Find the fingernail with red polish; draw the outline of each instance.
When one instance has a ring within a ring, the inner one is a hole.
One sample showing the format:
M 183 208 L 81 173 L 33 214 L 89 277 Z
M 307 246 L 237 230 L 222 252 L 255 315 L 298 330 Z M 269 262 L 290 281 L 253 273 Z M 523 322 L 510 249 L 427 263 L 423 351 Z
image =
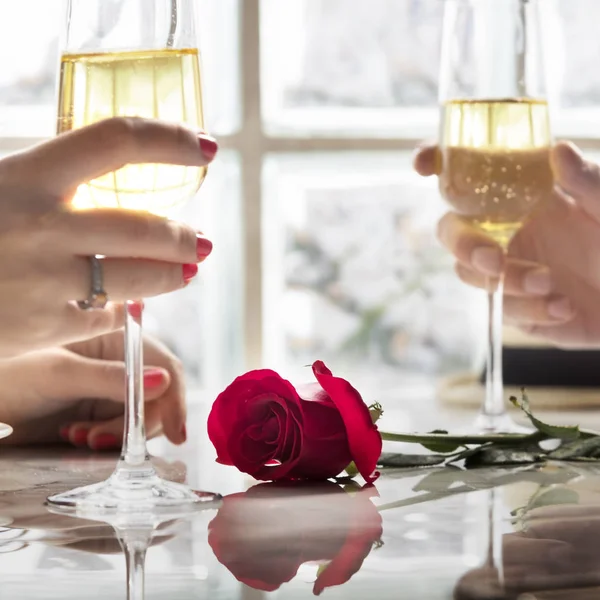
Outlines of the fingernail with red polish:
M 181 429 L 181 436 L 183 440 L 183 442 L 186 442 L 187 440 L 187 429 L 185 424 L 184 424 Z
M 104 450 L 115 449 L 120 446 L 119 439 L 115 435 L 106 433 L 96 436 L 90 446 L 93 450 Z
M 184 283 L 188 283 L 197 275 L 198 271 L 198 266 L 195 264 L 184 264 L 182 268 L 183 272 L 183 277 Z
M 204 237 L 198 234 L 197 237 L 197 257 L 200 262 L 204 260 L 208 256 L 209 256 L 213 249 L 213 245 L 211 241 Z
M 204 135 L 199 137 L 199 142 L 200 148 L 203 154 L 207 161 L 212 161 L 216 155 L 218 151 L 218 145 L 215 139 Z
M 73 435 L 70 439 L 72 443 L 76 446 L 83 446 L 87 445 L 87 441 L 89 433 L 89 429 L 78 429 Z
M 152 368 L 144 370 L 144 388 L 155 388 L 161 385 L 164 379 L 164 372 L 158 369 L 153 369 Z
M 59 434 L 60 438 L 66 442 L 70 441 L 69 435 L 70 431 L 70 426 L 65 426 L 60 429 Z
M 127 304 L 127 309 L 129 313 L 134 319 L 139 320 L 141 317 L 144 307 L 143 301 L 129 301 Z

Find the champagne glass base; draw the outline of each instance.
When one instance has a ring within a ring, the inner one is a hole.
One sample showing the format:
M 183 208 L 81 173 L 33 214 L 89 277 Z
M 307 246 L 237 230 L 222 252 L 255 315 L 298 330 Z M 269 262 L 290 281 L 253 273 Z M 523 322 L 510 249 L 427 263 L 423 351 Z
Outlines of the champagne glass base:
M 468 430 L 469 433 L 482 434 L 502 433 L 523 434 L 527 434 L 532 433 L 533 429 L 517 424 L 508 413 L 504 413 L 497 415 L 489 415 L 480 413 L 472 425 Z
M 194 491 L 185 485 L 161 479 L 152 469 L 142 477 L 125 477 L 117 470 L 107 481 L 78 488 L 48 497 L 47 502 L 51 507 L 67 511 L 75 511 L 80 514 L 91 513 L 95 515 L 132 514 L 149 513 L 159 515 L 163 513 L 173 514 L 179 510 L 186 513 L 197 510 L 203 510 L 217 507 L 222 497 L 215 493 Z

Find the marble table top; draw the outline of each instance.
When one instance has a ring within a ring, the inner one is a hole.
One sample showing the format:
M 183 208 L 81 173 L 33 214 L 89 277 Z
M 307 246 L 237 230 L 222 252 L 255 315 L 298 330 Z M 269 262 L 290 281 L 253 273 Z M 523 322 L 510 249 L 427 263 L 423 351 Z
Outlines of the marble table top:
M 151 441 L 150 448 L 161 474 L 174 480 L 187 480 L 194 488 L 221 492 L 223 504 L 189 518 L 162 523 L 148 538 L 145 560 L 145 597 L 139 587 L 128 596 L 135 599 L 286 600 L 311 598 L 384 599 L 519 598 L 526 600 L 550 598 L 595 599 L 600 592 L 600 556 L 596 534 L 600 534 L 600 464 L 549 464 L 543 467 L 466 470 L 440 468 L 387 470 L 373 488 L 363 490 L 358 484 L 260 484 L 228 467 L 217 465 L 205 432 L 206 407 L 199 402 L 191 413 L 189 428 L 191 441 L 177 449 L 160 440 Z M 1 449 L 0 456 L 0 599 L 127 598 L 128 582 L 124 549 L 133 538 L 118 537 L 110 525 L 50 513 L 43 504 L 48 494 L 108 477 L 118 456 L 58 448 Z M 423 431 L 442 424 L 462 423 L 473 415 L 444 411 L 415 398 L 387 411 L 382 424 L 386 429 Z M 546 415 L 549 420 L 576 420 L 590 427 L 600 425 L 600 414 Z

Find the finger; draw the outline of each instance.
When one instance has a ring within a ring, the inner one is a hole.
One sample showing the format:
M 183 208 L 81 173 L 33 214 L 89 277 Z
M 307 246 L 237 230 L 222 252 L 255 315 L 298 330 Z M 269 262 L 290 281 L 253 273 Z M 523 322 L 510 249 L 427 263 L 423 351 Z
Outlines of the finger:
M 212 244 L 206 237 L 187 225 L 145 212 L 106 208 L 62 213 L 56 226 L 58 239 L 64 241 L 65 248 L 69 253 L 81 256 L 100 255 L 115 258 L 140 258 L 178 263 L 194 263 L 203 261 L 212 251 Z
M 554 285 L 549 269 L 531 262 L 514 259 L 508 259 L 506 263 L 505 272 L 504 290 L 506 295 L 521 296 L 547 296 L 552 292 Z M 461 280 L 471 286 L 487 290 L 494 289 L 497 283 L 497 279 L 492 279 L 491 283 L 489 278 L 461 263 L 455 263 L 455 271 Z
M 118 417 L 110 421 L 93 424 L 88 434 L 87 443 L 90 449 L 97 451 L 102 451 L 115 449 L 119 449 L 122 443 L 124 427 L 124 417 Z M 147 406 L 145 418 L 146 439 L 151 439 L 160 435 L 162 431 L 159 406 L 155 403 Z
M 178 125 L 140 118 L 116 117 L 59 136 L 20 155 L 13 163 L 29 173 L 29 180 L 37 186 L 50 193 L 62 196 L 73 192 L 81 183 L 89 181 L 129 164 L 152 163 L 194 166 L 204 166 L 210 163 L 217 151 L 216 140 L 205 134 L 200 134 Z
M 125 364 L 121 361 L 113 361 L 90 358 L 73 354 L 69 354 L 66 359 L 54 366 L 55 384 L 58 389 L 49 389 L 53 397 L 61 397 L 66 400 L 96 399 L 109 400 L 120 404 L 124 403 L 126 379 Z M 171 377 L 167 370 L 159 367 L 146 367 L 143 374 L 144 394 L 145 401 L 150 402 L 159 398 L 163 395 L 170 385 Z
M 184 443 L 187 439 L 186 420 L 187 416 L 185 382 L 183 366 L 177 357 L 162 344 L 155 339 L 147 338 L 144 345 L 144 356 L 148 364 L 158 365 L 170 372 L 170 385 L 159 402 L 163 430 L 166 437 L 173 443 L 177 445 Z
M 527 298 L 521 297 L 507 296 L 504 300 L 504 313 L 507 324 L 519 326 L 544 326 L 561 325 L 572 320 L 575 316 L 575 311 L 571 302 L 567 297 L 561 296 L 550 296 L 546 298 L 533 297 Z
M 125 301 L 132 298 L 148 298 L 183 288 L 198 274 L 198 268 L 197 263 L 179 264 L 155 261 L 119 259 L 101 259 L 103 286 L 107 294 L 112 301 Z M 87 298 L 90 288 L 90 263 L 88 259 L 82 258 L 75 258 L 72 268 L 73 275 L 69 278 L 73 284 L 63 286 L 63 292 L 68 300 Z
M 68 431 L 68 441 L 78 447 L 87 447 L 96 451 L 107 451 L 120 449 L 122 445 L 124 429 L 124 416 L 120 416 L 102 422 L 90 421 L 77 422 L 70 425 Z M 148 440 L 161 434 L 160 408 L 157 403 L 146 404 L 145 419 L 146 435 Z
M 502 581 L 496 569 L 485 567 L 467 572 L 459 581 L 454 592 L 454 599 L 459 600 L 506 600 L 518 598 L 520 600 L 535 600 L 545 598 L 567 598 L 571 600 L 596 598 L 596 595 L 577 595 L 577 591 L 572 588 L 595 585 L 598 581 L 598 575 L 592 576 L 586 574 L 566 573 L 562 570 L 556 571 L 540 562 L 524 566 L 516 565 L 504 568 Z M 564 596 L 559 592 L 555 591 L 547 592 L 539 592 L 539 590 L 560 590 L 560 588 L 568 589 Z
M 428 144 L 417 148 L 413 160 L 413 167 L 418 174 L 425 177 L 431 176 L 439 173 L 439 153 L 438 146 L 434 144 Z
M 438 225 L 438 236 L 442 244 L 463 264 L 488 276 L 499 276 L 502 271 L 504 263 L 504 255 L 500 247 L 483 233 L 453 213 L 447 213 L 440 221 Z
M 184 371 L 180 361 L 171 351 L 158 341 L 147 337 L 144 341 L 144 359 L 146 364 L 162 368 L 168 372 L 170 376 L 169 386 L 159 400 L 164 433 L 173 444 L 183 444 L 187 438 L 186 423 L 187 409 L 186 411 L 185 382 Z M 86 352 L 94 351 L 98 355 L 102 355 L 106 352 L 102 348 L 110 348 L 110 358 L 114 360 L 124 360 L 123 351 L 123 331 L 118 331 L 103 337 L 90 340 L 85 344 Z M 79 352 L 78 345 L 71 345 L 72 351 Z
M 75 303 L 67 303 L 56 322 L 59 329 L 56 333 L 56 339 L 60 339 L 62 344 L 71 343 L 103 335 L 122 328 L 124 323 L 125 313 L 123 304 L 110 302 L 101 310 L 81 310 Z
M 550 538 L 546 539 L 530 538 L 522 534 L 504 535 L 503 544 L 503 553 L 505 558 L 505 562 L 511 566 L 532 564 L 541 564 L 546 567 L 553 568 L 559 567 L 571 561 L 573 557 L 574 551 L 573 547 L 565 541 Z
M 572 143 L 561 142 L 555 146 L 552 153 L 552 164 L 557 184 L 570 196 L 580 204 L 582 208 L 596 220 L 600 220 L 600 167 L 593 162 L 585 160 L 578 148 Z

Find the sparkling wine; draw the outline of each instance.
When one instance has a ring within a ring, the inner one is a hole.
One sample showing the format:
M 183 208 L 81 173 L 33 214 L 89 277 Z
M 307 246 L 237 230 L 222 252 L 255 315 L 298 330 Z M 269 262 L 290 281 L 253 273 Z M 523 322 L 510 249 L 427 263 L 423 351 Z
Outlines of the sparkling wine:
M 61 58 L 58 134 L 116 116 L 132 116 L 158 119 L 184 124 L 193 129 L 203 129 L 202 94 L 198 53 L 195 49 L 167 49 L 111 53 L 65 54 Z M 196 192 L 205 176 L 206 168 L 148 164 L 126 166 L 116 172 L 101 177 L 79 188 L 73 203 L 77 207 L 119 207 L 144 210 L 159 214 L 166 214 L 170 207 L 188 199 Z
M 440 188 L 442 194 L 458 213 L 475 224 L 505 247 L 535 207 L 550 197 L 554 184 L 550 161 L 551 140 L 548 107 L 546 101 L 526 99 L 504 99 L 500 100 L 455 100 L 447 102 L 443 107 Z

